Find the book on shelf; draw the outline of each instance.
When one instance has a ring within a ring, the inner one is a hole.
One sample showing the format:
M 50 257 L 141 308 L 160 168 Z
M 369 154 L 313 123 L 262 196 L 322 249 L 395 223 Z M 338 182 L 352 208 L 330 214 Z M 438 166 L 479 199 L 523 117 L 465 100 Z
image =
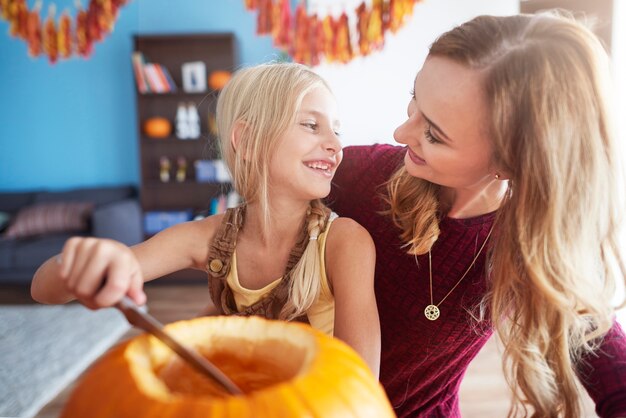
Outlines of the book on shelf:
M 158 80 L 161 91 L 159 92 L 172 92 L 176 91 L 176 86 L 173 81 L 170 74 L 165 67 L 160 64 L 148 64 L 150 67 L 150 71 L 154 73 L 154 74 Z
M 177 91 L 177 87 L 170 73 L 167 68 L 159 64 L 157 64 L 157 69 L 162 75 L 165 78 L 166 82 L 169 86 L 169 88 L 171 92 L 175 92 Z
M 138 90 L 141 94 L 150 92 L 145 75 L 144 70 L 144 61 L 143 54 L 135 51 L 132 55 L 132 61 L 133 69 Z
M 137 87 L 139 92 L 143 94 L 152 92 L 155 93 L 164 93 L 177 91 L 177 87 L 172 77 L 167 68 L 160 64 L 147 62 L 143 54 L 136 50 L 132 55 L 133 70 L 134 70 Z
M 145 74 L 149 85 L 151 90 L 156 93 L 164 93 L 169 91 L 169 87 L 167 83 L 160 77 L 155 64 L 147 63 L 144 67 Z

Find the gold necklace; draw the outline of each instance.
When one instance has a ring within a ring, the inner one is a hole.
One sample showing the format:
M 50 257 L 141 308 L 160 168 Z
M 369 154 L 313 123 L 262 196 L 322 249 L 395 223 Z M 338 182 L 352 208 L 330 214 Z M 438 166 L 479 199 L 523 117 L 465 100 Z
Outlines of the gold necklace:
M 431 251 L 428 252 L 429 260 L 430 293 L 430 304 L 425 308 L 424 313 L 427 319 L 434 321 L 438 319 L 440 315 L 440 311 L 439 307 L 454 290 L 455 290 L 471 269 L 482 252 L 493 231 L 493 224 L 486 238 L 469 266 L 458 281 L 442 299 L 438 304 L 434 304 L 433 297 L 432 274 L 432 270 Z M 416 261 L 417 263 L 417 256 Z

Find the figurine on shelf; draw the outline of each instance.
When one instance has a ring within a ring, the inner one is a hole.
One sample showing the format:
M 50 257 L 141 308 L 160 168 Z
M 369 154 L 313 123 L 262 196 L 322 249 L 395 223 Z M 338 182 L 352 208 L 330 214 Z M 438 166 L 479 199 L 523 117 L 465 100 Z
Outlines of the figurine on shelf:
M 160 159 L 160 180 L 165 183 L 170 181 L 170 173 L 171 163 L 169 158 L 165 156 L 161 156 Z
M 176 179 L 179 182 L 183 182 L 186 180 L 187 172 L 187 166 L 188 166 L 186 158 L 182 156 L 179 156 L 177 160 L 177 164 Z
M 190 139 L 189 124 L 189 115 L 188 110 L 185 104 L 181 102 L 178 105 L 176 116 L 176 134 L 177 138 L 182 139 Z
M 188 133 L 188 139 L 199 139 L 201 131 L 199 114 L 196 106 L 194 102 L 189 102 L 187 106 L 187 111 Z

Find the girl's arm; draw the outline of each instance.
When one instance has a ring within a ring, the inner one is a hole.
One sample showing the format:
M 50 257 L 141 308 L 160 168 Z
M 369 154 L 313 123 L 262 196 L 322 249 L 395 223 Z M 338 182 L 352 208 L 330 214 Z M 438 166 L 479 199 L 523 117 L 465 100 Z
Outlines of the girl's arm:
M 211 241 L 216 227 L 221 220 L 221 215 L 202 220 L 179 224 L 165 230 L 146 241 L 131 248 L 112 240 L 87 237 L 74 237 L 67 241 L 61 254 L 46 261 L 36 272 L 31 285 L 32 298 L 42 303 L 54 304 L 65 303 L 74 299 L 93 309 L 113 305 L 126 294 L 141 305 L 145 302 L 145 295 L 142 290 L 144 282 L 186 268 L 203 269 L 208 253 L 208 245 Z
M 338 218 L 333 223 L 327 237 L 325 254 L 327 275 L 331 283 L 335 300 L 335 311 L 334 336 L 344 341 L 357 351 L 370 367 L 377 379 L 379 375 L 381 342 L 379 320 L 374 291 L 375 248 L 371 236 L 361 225 L 349 218 Z

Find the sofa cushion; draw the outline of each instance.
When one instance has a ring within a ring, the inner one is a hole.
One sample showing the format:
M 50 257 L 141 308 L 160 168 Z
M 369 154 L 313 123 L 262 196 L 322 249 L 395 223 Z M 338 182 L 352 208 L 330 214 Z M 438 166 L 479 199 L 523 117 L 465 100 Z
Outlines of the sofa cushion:
M 60 202 L 56 203 L 38 204 L 26 207 L 20 210 L 12 221 L 5 234 L 7 238 L 22 238 L 31 236 L 58 232 L 85 231 L 88 227 L 88 219 L 93 210 L 93 203 L 89 202 Z
M 113 239 L 121 242 L 127 245 L 132 245 L 137 244 L 143 240 L 143 232 L 141 220 L 142 216 L 141 207 L 136 199 L 127 199 L 98 207 L 94 210 L 92 218 L 92 234 L 97 237 Z
M 8 212 L 14 221 L 18 211 L 24 207 L 47 203 L 92 202 L 95 206 L 88 223 L 89 230 L 35 235 L 17 239 L 9 238 L 0 232 L 0 284 L 13 283 L 23 285 L 29 284 L 36 270 L 45 260 L 62 251 L 63 246 L 67 239 L 74 235 L 93 236 L 95 231 L 104 236 L 115 238 L 132 245 L 143 238 L 143 232 L 141 228 L 141 213 L 137 199 L 137 191 L 135 187 L 124 185 L 120 186 L 96 187 L 82 189 L 72 189 L 57 191 L 0 192 L 0 211 Z
M 96 206 L 136 196 L 135 188 L 131 186 L 116 186 L 114 187 L 106 187 L 90 188 L 61 191 L 39 192 L 35 197 L 35 203 L 66 202 L 91 202 Z

